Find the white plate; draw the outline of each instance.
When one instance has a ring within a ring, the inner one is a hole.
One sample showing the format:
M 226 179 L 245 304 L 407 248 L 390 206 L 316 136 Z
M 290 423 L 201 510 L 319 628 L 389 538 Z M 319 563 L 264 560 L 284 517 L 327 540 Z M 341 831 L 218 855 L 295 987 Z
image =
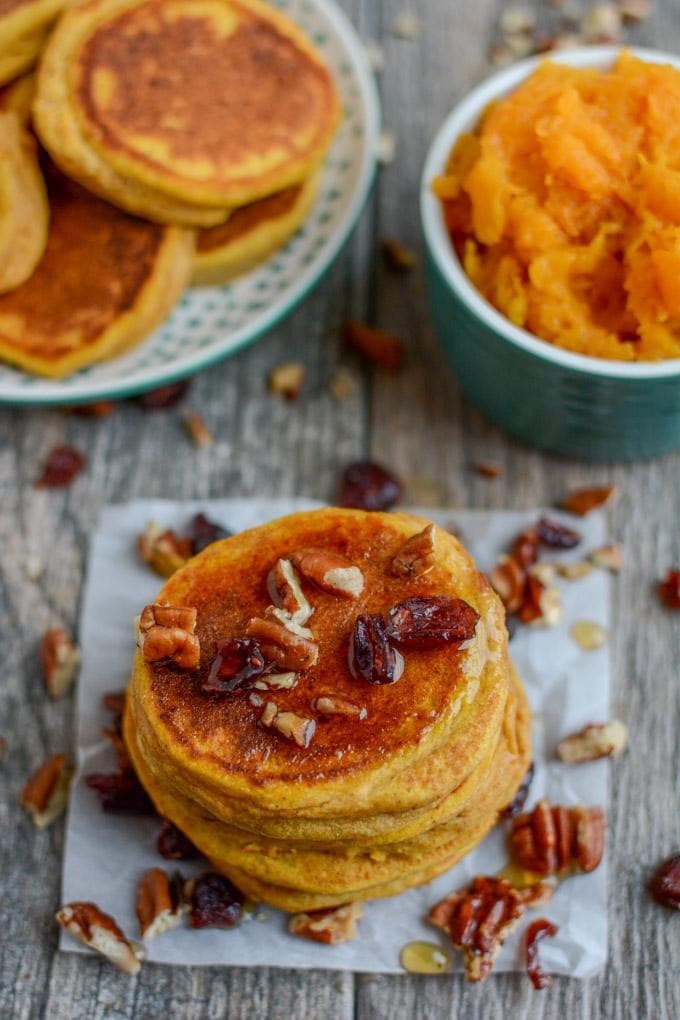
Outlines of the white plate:
M 318 200 L 302 229 L 264 265 L 228 286 L 188 289 L 169 318 L 147 340 L 125 355 L 84 369 L 60 381 L 47 380 L 4 365 L 0 366 L 0 402 L 16 404 L 67 404 L 128 396 L 190 375 L 252 343 L 295 308 L 332 264 L 355 224 L 365 202 L 373 178 L 380 117 L 376 88 L 360 38 L 334 0 L 276 0 L 275 6 L 287 12 L 312 38 L 334 75 L 341 94 L 344 118 L 324 168 Z

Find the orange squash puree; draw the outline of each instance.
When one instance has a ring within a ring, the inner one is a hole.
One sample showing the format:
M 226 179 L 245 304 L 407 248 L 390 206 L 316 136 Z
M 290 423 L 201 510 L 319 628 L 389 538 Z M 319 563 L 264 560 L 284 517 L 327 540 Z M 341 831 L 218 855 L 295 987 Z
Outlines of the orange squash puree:
M 436 179 L 433 187 L 443 204 L 447 226 L 467 274 L 484 296 L 515 324 L 552 343 L 591 356 L 632 361 L 680 357 L 680 70 L 643 62 L 623 50 L 611 70 L 577 69 L 545 61 L 512 93 L 487 109 L 474 133 L 461 135 L 450 156 L 443 176 Z

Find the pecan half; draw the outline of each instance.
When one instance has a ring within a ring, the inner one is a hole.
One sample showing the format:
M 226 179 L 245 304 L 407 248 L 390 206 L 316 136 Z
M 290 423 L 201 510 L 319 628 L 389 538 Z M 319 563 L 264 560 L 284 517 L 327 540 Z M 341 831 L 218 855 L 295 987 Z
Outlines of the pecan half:
M 136 898 L 136 913 L 140 928 L 140 934 L 143 939 L 151 939 L 179 925 L 186 910 L 181 889 L 181 878 L 172 881 L 162 868 L 152 868 L 143 875 L 138 884 Z
M 579 516 L 584 516 L 596 508 L 603 506 L 613 500 L 617 493 L 617 486 L 611 485 L 577 490 L 567 495 L 562 502 L 562 509 Z
M 391 561 L 390 566 L 390 571 L 394 576 L 409 578 L 421 577 L 433 570 L 436 560 L 436 543 L 435 526 L 432 523 L 406 540 Z
M 628 728 L 616 718 L 610 722 L 592 723 L 577 732 L 565 737 L 558 745 L 558 757 L 564 762 L 592 762 L 599 758 L 611 758 L 621 754 L 628 742 Z
M 164 529 L 154 521 L 150 521 L 147 525 L 145 531 L 137 538 L 137 547 L 139 555 L 143 562 L 147 564 L 160 576 L 165 578 L 169 577 L 179 569 L 191 556 L 193 551 L 190 540 L 179 535 L 171 529 Z
M 354 940 L 358 935 L 357 920 L 364 915 L 363 904 L 355 902 L 332 908 L 296 914 L 289 919 L 288 930 L 294 935 L 329 945 L 333 945 Z
M 333 695 L 323 695 L 316 698 L 311 706 L 322 715 L 328 716 L 337 715 L 357 718 L 361 720 L 367 718 L 368 713 L 366 707 L 361 707 L 346 699 Z
M 290 616 L 291 620 L 301 626 L 305 625 L 311 616 L 314 610 L 304 594 L 297 574 L 290 559 L 280 558 L 270 571 L 267 580 L 267 591 L 274 606 L 283 610 Z
M 131 975 L 138 973 L 143 957 L 143 950 L 128 940 L 112 917 L 105 913 L 93 902 L 72 902 L 62 907 L 55 916 L 56 921 L 76 939 L 105 957 L 120 970 Z
M 200 659 L 200 642 L 195 634 L 196 618 L 196 609 L 192 607 L 173 606 L 158 604 L 152 604 L 145 607 L 139 619 L 139 627 L 142 653 L 145 660 L 150 662 L 168 660 L 174 662 L 181 669 L 192 670 L 198 667 Z
M 300 716 L 290 711 L 280 712 L 275 703 L 270 701 L 266 703 L 263 713 L 260 719 L 261 724 L 269 728 L 275 729 L 285 737 L 293 741 L 300 747 L 307 748 L 313 738 L 316 728 L 316 721 L 311 719 Z
M 455 948 L 463 951 L 466 979 L 476 983 L 484 980 L 492 970 L 494 962 L 505 940 L 527 910 L 522 892 L 515 889 L 505 880 L 493 877 L 477 876 L 469 886 L 438 903 L 429 912 L 428 921 L 448 934 Z
M 50 696 L 56 700 L 65 695 L 72 685 L 80 662 L 80 653 L 78 648 L 64 629 L 59 627 L 49 628 L 44 634 L 40 646 L 40 658 L 45 685 Z
M 318 645 L 312 640 L 294 632 L 278 619 L 254 617 L 250 620 L 246 627 L 246 635 L 256 640 L 260 649 L 266 660 L 272 663 L 284 671 L 298 672 L 310 668 L 316 663 L 318 656 Z
M 600 863 L 604 848 L 605 817 L 602 809 L 595 807 L 576 806 L 571 808 L 550 805 L 548 801 L 542 799 L 531 812 L 520 815 L 513 822 L 510 838 L 510 843 L 517 863 L 523 868 L 536 874 L 546 876 L 575 869 L 587 872 L 594 870 Z
M 73 771 L 65 756 L 61 754 L 55 754 L 48 759 L 31 777 L 22 790 L 21 803 L 29 812 L 36 827 L 45 828 L 57 819 L 64 811 L 68 800 L 69 786 Z
M 326 592 L 343 597 L 356 598 L 362 593 L 364 586 L 364 578 L 361 570 L 340 554 L 320 548 L 309 548 L 292 553 L 291 560 L 302 576 Z

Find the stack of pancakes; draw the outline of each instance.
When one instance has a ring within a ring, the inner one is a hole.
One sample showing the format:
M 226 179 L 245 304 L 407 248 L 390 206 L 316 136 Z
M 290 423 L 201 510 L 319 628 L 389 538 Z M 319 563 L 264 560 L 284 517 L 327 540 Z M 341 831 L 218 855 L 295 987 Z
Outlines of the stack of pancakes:
M 320 167 L 339 123 L 339 99 L 329 71 L 304 34 L 286 16 L 257 0 L 87 0 L 60 13 L 64 0 L 0 0 L 0 85 L 39 59 L 36 75 L 14 80 L 0 92 L 0 156 L 13 172 L 0 175 L 0 251 L 12 271 L 0 274 L 0 357 L 31 371 L 58 378 L 84 365 L 119 353 L 148 334 L 167 314 L 187 284 L 220 284 L 251 269 L 286 241 L 304 221 L 316 197 Z M 125 268 L 125 250 L 133 260 L 141 247 L 136 266 Z M 38 302 L 45 278 L 56 281 Z M 47 191 L 39 179 L 41 168 L 47 179 Z M 31 131 L 45 150 L 39 154 Z
M 478 844 L 514 795 L 529 765 L 530 715 L 524 692 L 509 660 L 503 606 L 457 539 L 437 527 L 431 531 L 432 555 L 416 561 L 411 571 L 395 571 L 394 562 L 408 539 L 427 528 L 427 522 L 409 515 L 330 509 L 289 516 L 211 546 L 171 577 L 159 595 L 158 604 L 195 608 L 201 662 L 196 670 L 180 669 L 170 661 L 148 661 L 142 649 L 137 651 L 126 701 L 124 736 L 138 774 L 160 813 L 174 822 L 214 864 L 248 895 L 290 911 L 311 910 L 393 894 L 433 878 Z M 307 623 L 318 649 L 318 659 L 281 688 L 276 677 L 224 693 L 204 689 L 221 641 L 246 635 L 250 619 L 266 615 L 271 596 L 270 570 L 310 549 L 341 556 L 361 571 L 364 586 L 355 596 L 341 595 L 302 576 L 300 583 L 313 611 Z M 415 596 L 443 596 L 464 600 L 480 617 L 469 641 L 404 651 L 404 672 L 394 683 L 374 684 L 349 671 L 348 648 L 358 615 L 387 614 L 393 606 Z M 266 726 L 266 704 L 273 702 L 278 711 L 317 723 L 307 747 Z M 319 711 L 329 698 L 351 714 Z

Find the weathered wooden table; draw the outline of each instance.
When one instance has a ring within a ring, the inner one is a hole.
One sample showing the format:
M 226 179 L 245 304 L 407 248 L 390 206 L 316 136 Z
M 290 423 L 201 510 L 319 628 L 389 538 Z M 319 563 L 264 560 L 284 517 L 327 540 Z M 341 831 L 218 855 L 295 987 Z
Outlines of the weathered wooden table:
M 377 256 L 380 238 L 391 234 L 420 247 L 417 199 L 419 174 L 428 142 L 452 103 L 489 69 L 485 60 L 502 4 L 499 0 L 419 0 L 422 35 L 411 41 L 389 35 L 391 21 L 407 7 L 401 0 L 343 0 L 363 38 L 381 40 L 387 61 L 380 79 L 386 126 L 397 135 L 397 159 L 380 172 L 374 193 L 350 246 L 320 287 L 291 318 L 255 346 L 195 379 L 184 407 L 199 407 L 217 442 L 203 451 L 190 444 L 182 427 L 181 408 L 147 415 L 128 403 L 107 420 L 85 420 L 54 410 L 0 410 L 2 689 L 0 729 L 9 746 L 1 771 L 0 1017 L 63 1020 L 107 1018 L 282 1018 L 286 1020 L 472 1017 L 540 1018 L 680 1018 L 680 919 L 650 902 L 645 886 L 651 865 L 680 846 L 680 684 L 680 633 L 676 619 L 657 605 L 652 582 L 679 559 L 680 455 L 631 466 L 589 466 L 532 452 L 505 438 L 462 400 L 432 334 L 420 271 L 406 278 L 388 275 Z M 483 987 L 470 987 L 459 977 L 427 978 L 284 972 L 274 969 L 187 969 L 148 965 L 132 980 L 95 959 L 58 953 L 54 911 L 58 907 L 63 825 L 37 833 L 17 801 L 27 774 L 49 754 L 72 746 L 72 700 L 53 703 L 45 697 L 36 658 L 37 641 L 48 624 L 76 625 L 89 533 L 104 502 L 145 496 L 190 497 L 298 494 L 332 500 L 339 467 L 365 454 L 383 461 L 410 480 L 413 496 L 454 506 L 523 507 L 551 503 L 568 488 L 592 482 L 618 482 L 621 497 L 611 510 L 611 534 L 626 546 L 626 569 L 614 588 L 614 713 L 629 722 L 631 749 L 613 770 L 613 797 L 609 820 L 611 940 L 608 967 L 589 983 L 563 979 L 537 994 L 523 975 L 492 977 Z M 348 314 L 366 318 L 403 335 L 408 345 L 408 368 L 395 378 L 377 375 L 342 352 L 338 326 Z M 88 452 L 89 468 L 69 490 L 34 490 L 33 481 L 46 452 L 63 440 Z M 633 34 L 634 41 L 680 51 L 680 8 L 676 0 L 657 0 L 655 15 Z M 267 370 L 288 358 L 305 361 L 309 378 L 301 401 L 291 404 L 266 393 Z M 341 402 L 330 396 L 327 383 L 338 363 L 347 363 L 357 382 L 355 394 Z M 470 467 L 483 459 L 501 463 L 504 474 L 493 481 L 479 477 Z M 32 555 L 45 561 L 44 575 L 30 580 L 24 562 Z

